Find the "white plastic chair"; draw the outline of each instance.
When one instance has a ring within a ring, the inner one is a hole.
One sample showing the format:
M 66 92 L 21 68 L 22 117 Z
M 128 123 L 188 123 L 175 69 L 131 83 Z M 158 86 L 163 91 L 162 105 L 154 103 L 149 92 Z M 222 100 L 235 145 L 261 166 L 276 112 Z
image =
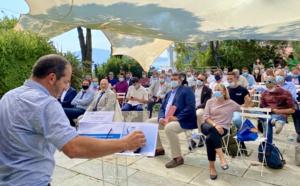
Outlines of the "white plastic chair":
M 255 119 L 261 118 L 265 118 L 267 123 L 265 128 L 264 133 L 265 134 L 263 137 L 259 137 L 255 140 L 260 142 L 265 142 L 267 141 L 268 125 L 269 119 L 271 118 L 270 111 L 271 113 L 271 109 L 269 108 L 248 107 L 241 107 L 242 113 L 241 111 L 242 121 L 243 121 L 248 118 L 257 118 Z M 233 137 L 235 138 L 238 148 L 236 159 L 237 161 L 238 159 L 238 155 L 240 155 L 244 162 L 244 160 L 241 151 L 242 150 L 240 147 L 240 143 L 237 139 L 237 136 Z M 263 178 L 263 172 L 264 164 L 266 160 L 265 154 L 266 148 L 266 144 L 263 149 L 263 158 L 261 170 L 261 175 Z M 235 166 L 235 171 L 237 171 L 236 167 L 236 163 Z M 254 113 L 256 112 L 264 112 L 262 113 Z M 264 113 L 266 114 L 263 114 Z M 267 137 L 264 137 L 265 136 Z
M 121 106 L 125 106 L 124 105 L 126 101 L 126 93 L 116 93 L 117 97 L 117 100 L 123 100 L 118 102 L 122 103 L 121 104 Z

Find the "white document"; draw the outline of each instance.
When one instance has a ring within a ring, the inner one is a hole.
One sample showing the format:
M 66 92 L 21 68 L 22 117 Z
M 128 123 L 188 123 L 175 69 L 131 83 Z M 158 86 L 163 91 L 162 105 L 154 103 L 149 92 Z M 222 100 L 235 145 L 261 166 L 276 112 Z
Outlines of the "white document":
M 80 126 L 83 123 L 111 123 L 113 119 L 114 115 L 114 111 L 95 111 L 93 112 L 85 112 L 84 116 L 83 117 L 79 122 Z
M 124 128 L 124 123 L 114 123 L 110 122 L 109 124 L 90 123 L 82 123 L 79 128 L 78 130 L 78 134 L 81 136 L 87 136 L 102 139 L 120 139 L 122 136 L 122 132 Z

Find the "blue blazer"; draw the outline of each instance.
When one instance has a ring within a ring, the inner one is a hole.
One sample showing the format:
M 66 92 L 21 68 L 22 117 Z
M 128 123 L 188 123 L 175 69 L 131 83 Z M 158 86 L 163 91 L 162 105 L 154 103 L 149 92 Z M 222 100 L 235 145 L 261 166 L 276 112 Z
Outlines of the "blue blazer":
M 195 106 L 195 97 L 194 93 L 190 87 L 184 86 L 179 86 L 175 96 L 173 100 L 172 105 L 176 106 L 177 108 L 175 113 L 174 116 L 177 117 L 181 127 L 184 129 L 193 129 L 197 128 L 197 122 Z M 158 120 L 162 118 L 165 118 L 165 110 L 169 99 L 171 94 L 170 90 L 166 95 L 158 114 Z
M 72 105 L 71 104 L 72 100 L 76 97 L 77 93 L 76 90 L 71 87 L 70 87 L 68 91 L 67 91 L 65 96 L 63 102 L 61 102 L 63 108 L 71 108 L 74 106 Z
M 292 76 L 290 75 L 288 75 L 285 80 L 288 82 L 292 82 Z M 298 75 L 298 80 L 300 84 L 300 75 Z

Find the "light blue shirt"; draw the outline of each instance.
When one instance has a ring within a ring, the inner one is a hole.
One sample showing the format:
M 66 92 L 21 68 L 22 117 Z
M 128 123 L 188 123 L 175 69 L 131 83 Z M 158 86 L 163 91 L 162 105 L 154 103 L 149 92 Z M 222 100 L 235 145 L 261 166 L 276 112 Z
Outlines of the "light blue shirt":
M 56 149 L 61 150 L 64 145 L 77 136 L 75 129 L 69 125 L 69 121 L 65 114 L 63 109 L 58 101 L 52 97 L 46 88 L 37 82 L 30 80 L 26 80 L 23 86 L 10 91 L 4 95 L 0 102 L 0 185 L 17 186 L 23 186 L 27 185 L 34 186 L 46 185 L 50 183 L 55 164 L 54 155 Z
M 286 90 L 290 92 L 292 95 L 293 100 L 296 102 L 297 102 L 297 93 L 296 88 L 294 83 L 285 81 L 285 83 L 280 86 L 281 88 Z M 261 92 L 266 90 L 267 89 L 266 86 L 258 86 L 254 89 L 257 91 Z
M 71 104 L 72 105 L 76 106 L 76 108 L 80 108 L 86 110 L 88 107 L 92 102 L 94 98 L 95 94 L 91 91 L 88 88 L 82 97 L 83 91 L 83 90 L 80 91 L 72 101 Z
M 165 118 L 167 114 L 170 106 L 172 105 L 173 101 L 178 89 L 180 86 L 174 90 L 171 91 L 170 96 L 168 100 L 168 102 L 166 106 L 165 116 Z
M 250 74 L 249 73 L 247 77 L 243 76 L 247 79 L 248 85 L 251 89 L 252 88 L 254 84 L 255 86 L 256 82 L 254 76 Z

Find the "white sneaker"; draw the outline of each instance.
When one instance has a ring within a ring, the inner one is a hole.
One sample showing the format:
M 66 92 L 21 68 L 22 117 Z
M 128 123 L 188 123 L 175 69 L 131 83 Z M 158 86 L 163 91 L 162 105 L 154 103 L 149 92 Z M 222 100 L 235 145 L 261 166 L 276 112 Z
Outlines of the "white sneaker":
M 286 124 L 284 122 L 280 120 L 276 120 L 275 123 L 275 130 L 276 128 L 275 133 L 278 134 L 280 133 L 282 129 L 284 124 Z

